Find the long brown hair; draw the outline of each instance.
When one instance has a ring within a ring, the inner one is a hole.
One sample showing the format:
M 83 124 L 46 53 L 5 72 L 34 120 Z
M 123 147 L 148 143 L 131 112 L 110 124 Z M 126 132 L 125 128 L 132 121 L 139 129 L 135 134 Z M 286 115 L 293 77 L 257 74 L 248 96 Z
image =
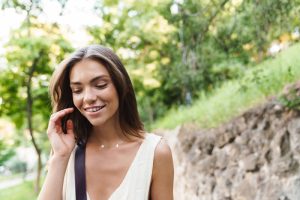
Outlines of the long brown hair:
M 58 65 L 53 74 L 50 81 L 50 92 L 53 110 L 55 112 L 66 108 L 73 107 L 75 111 L 62 119 L 62 125 L 65 132 L 67 119 L 71 119 L 74 122 L 75 138 L 78 145 L 86 143 L 92 128 L 91 123 L 78 111 L 73 102 L 72 93 L 70 86 L 70 71 L 74 65 L 84 59 L 91 59 L 100 63 L 103 64 L 108 72 L 117 91 L 119 100 L 119 117 L 121 129 L 123 130 L 124 135 L 130 135 L 138 137 L 143 137 L 142 134 L 144 130 L 143 124 L 140 119 L 138 112 L 136 99 L 133 87 L 127 71 L 116 54 L 109 48 L 99 45 L 92 45 L 79 49 L 72 54 Z

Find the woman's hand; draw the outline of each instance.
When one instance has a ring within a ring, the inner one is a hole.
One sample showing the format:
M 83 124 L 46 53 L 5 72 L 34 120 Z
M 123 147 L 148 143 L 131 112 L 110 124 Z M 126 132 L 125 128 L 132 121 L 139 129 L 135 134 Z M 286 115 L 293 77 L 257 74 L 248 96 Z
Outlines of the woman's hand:
M 73 124 L 74 123 L 70 120 L 67 121 L 67 131 L 68 132 L 64 133 L 62 128 L 61 119 L 68 114 L 73 112 L 75 108 L 68 108 L 57 112 L 51 115 L 49 122 L 47 131 L 48 137 L 52 146 L 53 156 L 64 157 L 69 158 L 70 155 L 75 146 L 74 128 Z

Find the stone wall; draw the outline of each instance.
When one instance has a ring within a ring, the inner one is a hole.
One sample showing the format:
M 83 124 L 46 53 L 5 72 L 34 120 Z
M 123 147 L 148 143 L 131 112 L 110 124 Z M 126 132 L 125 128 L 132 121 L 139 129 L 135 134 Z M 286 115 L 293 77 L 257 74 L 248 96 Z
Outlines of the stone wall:
M 300 200 L 300 112 L 290 110 L 273 101 L 247 112 L 223 126 L 216 129 L 203 130 L 193 125 L 185 125 L 165 135 L 171 146 L 173 152 L 175 167 L 175 200 L 272 200 Z

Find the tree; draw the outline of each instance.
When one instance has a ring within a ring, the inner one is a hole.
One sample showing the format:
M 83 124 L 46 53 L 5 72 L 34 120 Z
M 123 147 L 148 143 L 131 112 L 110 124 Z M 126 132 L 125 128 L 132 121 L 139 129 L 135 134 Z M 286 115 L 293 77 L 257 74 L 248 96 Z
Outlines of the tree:
M 14 31 L 6 47 L 6 58 L 9 65 L 1 72 L 1 85 L 0 90 L 2 103 L 0 109 L 0 115 L 9 116 L 15 123 L 19 129 L 22 128 L 27 129 L 30 135 L 30 139 L 38 157 L 37 176 L 35 187 L 35 192 L 39 191 L 42 162 L 41 158 L 42 152 L 41 144 L 36 134 L 38 132 L 45 132 L 51 107 L 48 95 L 48 86 L 49 78 L 54 66 L 62 59 L 65 53 L 72 51 L 71 45 L 64 39 L 57 25 L 45 24 L 38 23 L 36 16 L 31 13 L 34 11 L 40 11 L 39 1 L 32 1 L 27 4 L 14 1 L 14 5 L 6 4 L 6 6 L 13 6 L 17 9 L 26 9 L 26 19 L 18 30 Z M 46 133 L 39 137 L 45 138 Z
M 171 58 L 171 62 L 169 66 L 160 69 L 160 78 L 163 88 L 163 93 L 168 94 L 165 98 L 166 104 L 174 104 L 174 100 L 183 104 L 188 91 L 196 98 L 201 90 L 207 92 L 221 83 L 229 79 L 235 78 L 246 68 L 251 66 L 251 62 L 259 62 L 266 57 L 266 52 L 272 41 L 284 33 L 292 31 L 293 27 L 290 22 L 294 22 L 298 17 L 291 12 L 299 5 L 299 1 L 287 0 L 283 1 L 279 0 L 253 1 L 247 0 L 241 1 L 219 0 L 205 1 L 186 0 L 184 1 L 172 1 L 164 8 L 160 10 L 160 14 L 167 20 L 169 24 L 177 28 L 176 34 L 173 33 L 171 41 L 176 41 L 174 46 L 167 43 L 171 52 L 166 49 L 168 54 Z
M 96 11 L 103 20 L 101 25 L 88 28 L 88 32 L 93 36 L 93 42 L 99 43 L 112 47 L 122 58 L 129 71 L 134 83 L 142 115 L 145 120 L 150 122 L 163 114 L 165 110 L 173 106 L 185 104 L 188 96 L 197 97 L 201 91 L 208 92 L 224 81 L 235 78 L 253 62 L 259 62 L 266 57 L 266 52 L 271 42 L 285 32 L 291 30 L 290 21 L 297 21 L 296 9 L 299 3 L 292 0 L 241 1 L 219 0 L 187 0 L 183 1 L 175 0 L 153 1 L 148 0 L 138 1 L 125 1 L 98 1 L 96 5 Z
M 126 1 L 126 3 L 118 1 L 111 1 L 97 2 L 94 9 L 103 21 L 101 25 L 97 26 L 89 27 L 88 31 L 93 38 L 93 42 L 108 46 L 115 50 L 121 58 L 131 77 L 137 96 L 140 114 L 149 127 L 155 118 L 162 115 L 166 108 L 162 103 L 163 93 L 160 92 L 161 83 L 157 76 L 160 66 L 167 65 L 170 61 L 167 52 L 162 48 L 164 44 L 169 42 L 171 34 L 175 32 L 175 28 L 169 25 L 165 18 L 160 15 L 158 11 L 160 6 L 165 4 L 169 1 L 152 2 L 154 1 Z

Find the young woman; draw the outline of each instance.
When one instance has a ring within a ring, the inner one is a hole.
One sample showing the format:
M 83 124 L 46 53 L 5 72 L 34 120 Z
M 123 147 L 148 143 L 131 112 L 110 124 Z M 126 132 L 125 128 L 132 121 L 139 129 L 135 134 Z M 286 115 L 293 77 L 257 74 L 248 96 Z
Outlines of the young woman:
M 52 154 L 49 161 L 48 172 L 43 186 L 38 198 L 40 200 L 76 200 L 76 195 L 78 188 L 74 186 L 79 182 L 86 187 L 85 195 L 87 200 L 144 200 L 148 199 L 161 200 L 173 200 L 173 163 L 170 149 L 166 142 L 159 136 L 145 132 L 138 114 L 135 96 L 131 81 L 122 63 L 115 53 L 108 48 L 98 45 L 92 45 L 78 50 L 60 64 L 53 74 L 50 84 L 50 91 L 53 108 L 53 113 L 50 119 L 47 132 L 52 148 Z M 79 148 L 83 149 L 85 157 L 79 165 L 85 176 L 82 180 L 75 180 L 76 174 L 74 168 L 76 158 L 75 153 Z

